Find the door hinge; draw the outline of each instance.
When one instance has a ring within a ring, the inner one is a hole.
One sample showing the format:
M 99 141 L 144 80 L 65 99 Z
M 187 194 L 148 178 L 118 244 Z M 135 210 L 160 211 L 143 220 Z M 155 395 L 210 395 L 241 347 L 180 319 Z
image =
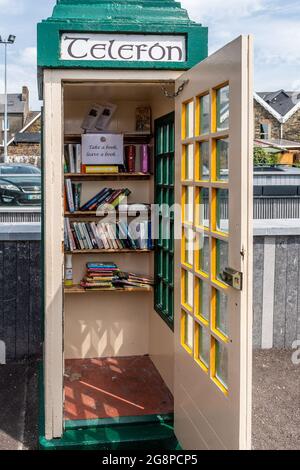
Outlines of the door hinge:
M 222 278 L 225 283 L 230 286 L 237 290 L 241 291 L 243 288 L 243 274 L 231 268 L 227 267 L 226 267 L 224 271 L 223 270 Z

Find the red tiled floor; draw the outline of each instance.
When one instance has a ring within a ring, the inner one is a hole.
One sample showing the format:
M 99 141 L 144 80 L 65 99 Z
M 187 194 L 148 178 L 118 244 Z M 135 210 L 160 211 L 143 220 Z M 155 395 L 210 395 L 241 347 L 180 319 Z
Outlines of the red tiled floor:
M 66 360 L 65 387 L 65 420 L 81 420 L 135 416 L 173 413 L 173 398 L 149 357 L 138 357 L 112 358 L 103 359 Z

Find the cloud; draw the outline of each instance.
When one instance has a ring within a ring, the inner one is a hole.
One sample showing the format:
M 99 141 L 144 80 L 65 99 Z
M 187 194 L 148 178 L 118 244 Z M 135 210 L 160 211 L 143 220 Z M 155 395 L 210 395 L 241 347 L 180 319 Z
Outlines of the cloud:
M 25 5 L 23 0 L 0 0 L 0 6 L 1 14 L 18 15 L 19 15 L 24 12 L 25 8 Z
M 191 18 L 204 21 L 205 20 L 217 21 L 221 19 L 228 18 L 241 17 L 239 18 L 247 17 L 258 12 L 264 11 L 267 7 L 269 2 L 265 0 L 227 0 L 225 3 L 224 0 L 181 0 L 182 6 L 188 9 Z M 228 26 L 224 24 L 225 27 Z
M 26 66 L 36 66 L 37 62 L 37 48 L 35 47 L 26 47 L 25 49 L 21 51 L 19 58 L 19 63 L 20 63 Z

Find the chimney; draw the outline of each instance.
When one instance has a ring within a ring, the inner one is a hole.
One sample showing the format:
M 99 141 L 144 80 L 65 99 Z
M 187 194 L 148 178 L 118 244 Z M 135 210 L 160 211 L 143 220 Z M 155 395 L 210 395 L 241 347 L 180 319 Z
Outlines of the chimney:
M 27 86 L 23 86 L 22 89 L 22 101 L 27 102 L 29 101 L 29 90 Z

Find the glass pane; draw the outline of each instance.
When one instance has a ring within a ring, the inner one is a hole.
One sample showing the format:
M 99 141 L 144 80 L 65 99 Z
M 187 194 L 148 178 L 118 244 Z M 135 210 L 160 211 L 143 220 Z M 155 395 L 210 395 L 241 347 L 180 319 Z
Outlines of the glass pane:
M 208 369 L 210 360 L 209 361 L 210 355 L 210 344 L 211 338 L 209 332 L 205 327 L 199 326 L 199 358 L 203 364 L 204 364 Z
M 163 135 L 164 133 L 163 143 L 163 147 L 164 153 L 168 153 L 169 151 L 169 125 L 165 125 L 167 126 L 164 126 Z
M 216 267 L 217 269 L 216 276 L 218 280 L 222 281 L 223 279 L 223 272 L 229 265 L 228 259 L 229 257 L 229 247 L 228 243 L 220 240 L 216 240 L 217 261 Z
M 229 111 L 230 113 L 229 106 L 229 86 L 227 85 L 226 87 L 220 88 L 217 92 L 217 131 L 221 131 L 229 128 Z
M 194 327 L 194 324 L 193 317 L 185 312 L 183 312 L 184 318 L 184 324 L 183 339 L 184 343 L 188 348 L 192 350 L 193 348 Z
M 191 144 L 185 147 L 185 170 L 184 179 L 187 180 L 192 181 L 194 178 L 194 146 Z
M 174 135 L 175 129 L 174 123 L 173 122 L 170 126 L 170 133 L 169 138 L 170 136 L 170 142 L 169 144 L 170 148 L 170 152 L 174 152 L 175 138 L 175 133 Z
M 200 98 L 200 134 L 208 134 L 210 130 L 210 95 L 206 95 Z
M 187 104 L 186 105 L 186 138 L 190 138 L 194 136 L 194 102 L 192 101 Z
M 184 262 L 190 265 L 191 266 L 193 266 L 194 254 L 194 232 L 193 230 L 188 228 L 184 228 L 184 245 L 185 243 L 184 250 L 184 255 L 185 257 Z
M 203 233 L 199 235 L 199 252 L 200 250 L 199 257 L 199 263 L 198 270 L 207 274 L 209 274 L 210 260 L 210 254 L 209 237 L 207 234 Z
M 228 352 L 227 347 L 218 341 L 216 341 L 216 378 L 223 384 L 225 388 L 228 388 Z
M 228 180 L 229 170 L 228 161 L 229 163 L 229 140 L 227 139 L 221 139 L 217 141 L 217 180 L 225 181 Z
M 229 222 L 228 218 L 229 208 L 229 190 L 217 189 L 217 230 L 222 232 L 224 233 L 228 233 L 229 229 Z
M 229 333 L 228 328 L 228 299 L 227 295 L 226 295 L 221 292 L 217 290 L 216 295 L 216 326 L 217 330 L 224 334 L 227 337 Z
M 184 222 L 189 223 L 193 223 L 194 221 L 194 188 L 189 186 L 185 188 L 185 197 L 184 218 Z
M 198 314 L 208 321 L 209 321 L 210 315 L 210 288 L 209 284 L 201 280 L 199 280 L 199 310 Z
M 198 214 L 199 214 L 199 219 L 198 221 L 199 225 L 204 227 L 209 228 L 209 189 L 207 188 L 201 188 L 200 191 Z
M 184 294 L 183 292 L 184 298 L 184 304 L 192 309 L 193 309 L 194 301 L 194 278 L 192 273 L 187 271 L 184 271 Z
M 159 127 L 157 134 L 157 154 L 160 155 L 163 153 L 163 127 Z
M 207 181 L 209 180 L 210 176 L 210 159 L 209 142 L 202 142 L 200 145 L 200 180 Z

